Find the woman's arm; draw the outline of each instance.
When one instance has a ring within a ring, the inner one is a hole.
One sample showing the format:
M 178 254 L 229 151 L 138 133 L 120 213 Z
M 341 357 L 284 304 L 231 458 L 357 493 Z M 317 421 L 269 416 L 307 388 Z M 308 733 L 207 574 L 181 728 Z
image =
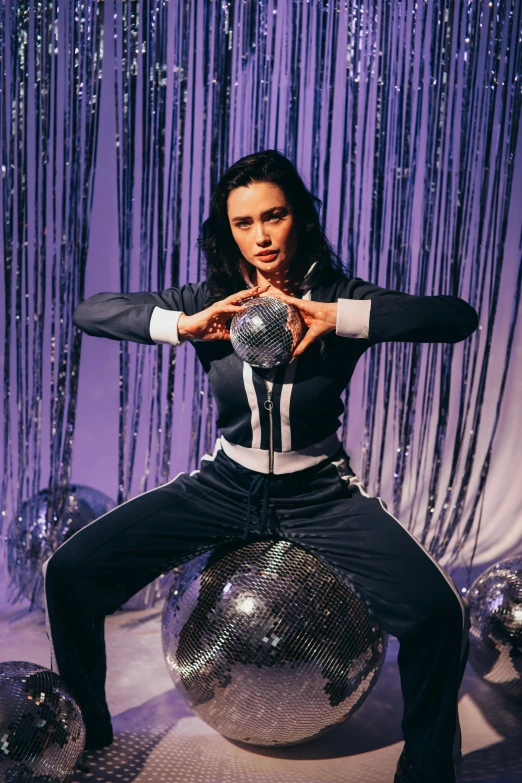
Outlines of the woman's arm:
M 178 336 L 177 323 L 181 313 L 191 315 L 203 309 L 206 292 L 206 281 L 196 283 L 189 283 L 179 288 L 169 288 L 162 292 L 104 293 L 95 294 L 79 304 L 73 312 L 73 324 L 79 329 L 92 336 L 118 340 L 126 340 L 146 344 L 170 343 L 177 346 L 184 340 Z
M 478 315 L 474 308 L 459 297 L 448 295 L 419 296 L 386 289 L 358 278 L 351 278 L 337 300 L 336 333 L 341 336 L 366 339 L 373 343 L 388 341 L 433 343 L 456 343 L 469 337 L 478 328 Z
M 370 345 L 385 341 L 439 343 L 456 343 L 470 336 L 478 328 L 478 316 L 474 308 L 459 297 L 447 295 L 417 296 L 386 289 L 357 278 L 346 280 L 329 294 L 334 301 L 327 302 L 299 299 L 278 291 L 268 294 L 297 307 L 308 330 L 292 355 L 291 361 L 304 352 L 310 343 L 333 331 L 340 337 L 365 340 Z

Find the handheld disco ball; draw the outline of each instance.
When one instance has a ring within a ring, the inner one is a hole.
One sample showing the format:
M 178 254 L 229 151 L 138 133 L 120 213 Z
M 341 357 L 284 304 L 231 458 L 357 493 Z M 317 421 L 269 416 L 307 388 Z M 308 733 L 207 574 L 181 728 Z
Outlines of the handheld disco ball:
M 242 360 L 255 367 L 269 368 L 288 362 L 294 349 L 302 338 L 304 327 L 298 308 L 288 304 L 274 297 L 264 295 L 242 302 L 247 309 L 240 313 L 236 313 L 231 320 L 230 331 L 231 342 L 234 350 Z
M 0 661 L 0 782 L 5 783 L 62 783 L 68 781 L 85 746 L 85 729 L 80 709 L 58 674 L 37 664 L 20 661 Z
M 385 658 L 387 637 L 370 615 L 365 603 L 344 578 L 339 577 L 312 554 L 289 541 L 257 541 L 235 549 L 221 545 L 182 566 L 166 600 L 162 618 L 162 642 L 166 663 L 176 688 L 187 704 L 202 720 L 226 737 L 254 745 L 273 746 L 291 746 L 314 739 L 348 718 L 365 700 L 377 680 Z
M 496 690 L 509 697 L 522 698 L 522 557 L 501 561 L 486 569 L 471 585 L 468 595 L 470 606 L 470 644 L 469 661 L 476 673 Z

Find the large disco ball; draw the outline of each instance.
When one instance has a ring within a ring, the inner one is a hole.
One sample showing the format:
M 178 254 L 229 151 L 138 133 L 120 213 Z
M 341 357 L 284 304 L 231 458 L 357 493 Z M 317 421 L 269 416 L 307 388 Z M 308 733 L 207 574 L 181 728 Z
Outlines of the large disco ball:
M 522 695 L 522 557 L 499 562 L 485 570 L 472 584 L 469 591 L 470 613 L 470 645 L 469 660 L 474 670 L 495 689 L 507 696 L 519 699 Z
M 0 661 L 0 782 L 5 783 L 61 783 L 68 781 L 85 746 L 85 729 L 80 709 L 59 675 L 37 664 L 20 661 Z
M 44 489 L 23 503 L 20 509 L 8 522 L 6 528 L 8 584 L 8 600 L 14 604 L 24 597 L 39 608 L 44 609 L 42 565 L 64 542 L 86 525 L 113 509 L 116 505 L 112 499 L 100 491 L 81 484 L 72 484 L 67 487 L 64 510 L 59 519 L 48 507 L 52 499 L 49 489 Z M 171 574 L 165 574 L 141 590 L 124 605 L 121 609 L 140 609 L 152 607 L 156 601 L 166 596 L 172 580 Z
M 348 718 L 363 702 L 376 682 L 385 658 L 387 637 L 370 615 L 366 605 L 347 581 L 336 574 L 310 553 L 289 541 L 257 541 L 235 549 L 222 546 L 195 558 L 181 568 L 165 602 L 162 619 L 162 642 L 166 662 L 176 688 L 190 708 L 209 725 L 226 737 L 255 745 L 290 746 L 314 739 Z
M 247 309 L 232 316 L 230 327 L 231 342 L 235 351 L 242 360 L 255 367 L 269 368 L 288 362 L 293 351 L 300 341 L 304 331 L 304 325 L 297 307 L 288 304 L 274 297 L 264 295 L 242 303 Z

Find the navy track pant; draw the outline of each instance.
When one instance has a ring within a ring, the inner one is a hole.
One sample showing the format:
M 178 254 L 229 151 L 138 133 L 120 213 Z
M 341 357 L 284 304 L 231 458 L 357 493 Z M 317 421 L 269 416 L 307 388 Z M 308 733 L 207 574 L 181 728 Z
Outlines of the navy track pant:
M 461 760 L 458 693 L 468 655 L 469 607 L 446 572 L 390 512 L 380 498 L 369 496 L 349 465 L 348 457 L 343 451 L 305 470 L 272 476 L 270 495 L 270 535 L 296 543 L 349 577 L 381 627 L 400 641 L 398 660 L 404 705 L 401 727 L 410 760 L 428 780 L 450 783 L 456 779 L 455 764 Z M 88 737 L 113 735 L 105 694 L 106 664 L 104 636 L 104 618 L 117 610 L 133 595 L 164 572 L 223 542 L 242 544 L 250 487 L 258 474 L 229 458 L 220 448 L 219 438 L 213 456 L 204 455 L 199 470 L 180 474 L 172 480 L 123 503 L 82 528 L 56 550 L 44 565 L 47 631 L 52 650 L 51 665 L 66 681 L 83 712 Z M 260 537 L 259 514 L 261 503 L 252 503 L 249 541 Z

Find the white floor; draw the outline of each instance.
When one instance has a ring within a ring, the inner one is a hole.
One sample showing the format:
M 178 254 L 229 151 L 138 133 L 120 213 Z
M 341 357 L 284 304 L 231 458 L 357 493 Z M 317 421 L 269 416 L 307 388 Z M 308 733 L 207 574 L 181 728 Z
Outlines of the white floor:
M 162 654 L 160 627 L 160 606 L 149 610 L 120 612 L 108 618 L 106 624 L 108 667 L 107 691 L 115 732 L 115 742 L 108 748 L 91 754 L 96 772 L 95 781 L 117 783 L 130 781 L 142 783 L 277 783 L 392 783 L 397 759 L 402 748 L 400 725 L 402 702 L 396 658 L 398 641 L 390 637 L 386 662 L 376 686 L 358 712 L 343 724 L 317 740 L 308 744 L 277 750 L 241 745 L 224 738 L 205 724 L 189 710 L 173 688 Z M 461 691 L 459 706 L 463 738 L 464 763 L 458 780 L 494 783 L 522 783 L 522 715 L 477 677 L 468 665 Z M 11 606 L 0 595 L 0 660 L 22 660 L 51 666 L 43 612 L 39 610 L 28 611 L 28 603 Z

